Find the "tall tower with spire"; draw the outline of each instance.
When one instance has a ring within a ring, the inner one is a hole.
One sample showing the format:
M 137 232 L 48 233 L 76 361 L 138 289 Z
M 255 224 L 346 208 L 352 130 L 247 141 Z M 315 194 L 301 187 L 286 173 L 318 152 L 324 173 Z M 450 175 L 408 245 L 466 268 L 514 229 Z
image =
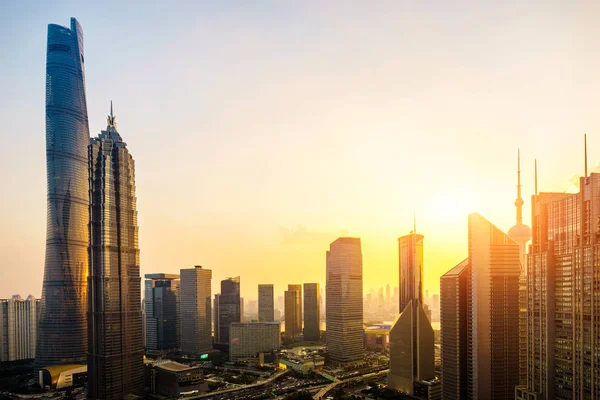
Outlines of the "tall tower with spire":
M 531 230 L 529 226 L 523 224 L 522 217 L 522 209 L 524 202 L 521 195 L 520 166 L 520 149 L 518 155 L 517 186 L 517 198 L 515 202 L 516 212 L 516 225 L 511 228 L 508 232 L 508 236 L 519 245 L 519 252 L 521 271 L 519 282 L 519 385 L 527 385 L 527 264 L 526 245 L 531 238 Z M 537 191 L 537 181 L 536 183 L 536 193 Z
M 508 232 L 508 236 L 520 246 L 520 253 L 521 269 L 523 274 L 526 274 L 526 244 L 531 240 L 531 230 L 529 226 L 523 224 L 522 217 L 522 209 L 524 202 L 521 195 L 520 164 L 520 149 L 518 153 L 517 188 L 517 198 L 514 203 L 516 208 L 516 223 Z

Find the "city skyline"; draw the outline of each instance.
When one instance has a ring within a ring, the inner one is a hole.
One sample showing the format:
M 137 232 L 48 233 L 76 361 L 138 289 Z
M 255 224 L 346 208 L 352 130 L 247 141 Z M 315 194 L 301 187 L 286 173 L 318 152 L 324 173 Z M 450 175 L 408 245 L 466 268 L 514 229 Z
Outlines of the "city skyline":
M 278 294 L 287 282 L 303 280 L 325 284 L 320 262 L 328 244 L 338 236 L 362 237 L 365 288 L 382 286 L 381 271 L 395 281 L 395 237 L 409 229 L 416 203 L 419 230 L 428 237 L 426 289 L 438 293 L 439 275 L 465 258 L 466 214 L 478 210 L 504 231 L 514 224 L 513 210 L 505 206 L 514 200 L 514 150 L 521 147 L 525 223 L 531 225 L 529 197 L 533 192 L 533 157 L 539 158 L 539 187 L 552 192 L 571 188 L 570 174 L 582 175 L 581 147 L 561 145 L 588 131 L 590 170 L 594 169 L 600 153 L 596 148 L 598 125 L 593 94 L 600 85 L 595 75 L 600 60 L 594 51 L 590 8 L 563 5 L 533 13 L 527 4 L 513 9 L 487 4 L 476 6 L 463 1 L 451 9 L 432 10 L 426 5 L 376 10 L 353 4 L 340 16 L 332 8 L 289 4 L 267 9 L 196 7 L 165 10 L 162 5 L 141 8 L 137 19 L 129 9 L 115 14 L 111 5 L 100 7 L 64 3 L 35 12 L 25 4 L 9 4 L 2 16 L 2 42 L 13 55 L 4 62 L 1 83 L 9 95 L 1 100 L 0 114 L 10 134 L 1 139 L 0 176 L 7 194 L 1 200 L 3 225 L 0 231 L 2 264 L 23 272 L 0 282 L 0 298 L 18 293 L 40 297 L 44 255 L 44 218 L 43 109 L 34 106 L 44 95 L 43 48 L 46 24 L 76 16 L 86 27 L 87 92 L 91 130 L 99 130 L 107 103 L 113 98 L 130 145 L 136 152 L 140 223 L 141 273 L 176 272 L 181 268 L 199 263 L 215 271 L 213 285 L 228 276 L 246 275 L 241 295 L 249 299 L 255 297 L 255 288 L 286 262 L 289 272 L 272 279 Z M 141 21 L 144 17 L 169 24 L 164 37 L 157 41 Z M 449 68 L 435 75 L 425 61 L 432 57 Z M 156 51 L 182 63 L 153 62 L 147 57 Z M 356 18 L 368 10 L 378 23 L 356 24 Z M 414 165 L 422 167 L 414 179 L 397 173 Z M 417 160 L 406 150 L 409 137 L 419 154 Z M 118 67 L 105 57 L 108 42 L 111 56 L 120 59 Z M 337 165 L 346 168 L 348 177 L 336 177 Z M 314 32 L 297 31 L 308 22 L 316 28 Z M 481 166 L 481 151 L 490 148 L 486 164 Z M 167 132 L 169 139 L 160 146 L 152 146 Z M 482 55 L 470 56 L 459 49 L 463 46 Z M 239 123 L 230 121 L 229 110 L 236 110 Z M 468 34 L 469 28 L 483 30 L 477 38 Z M 349 200 L 342 204 L 333 200 L 341 193 Z M 563 28 L 560 35 L 552 30 L 558 20 Z M 343 136 L 347 140 L 336 154 L 336 145 Z M 486 83 L 503 71 L 498 84 Z M 431 88 L 439 88 L 440 96 L 431 96 Z M 19 46 L 6 41 L 20 36 Z M 403 41 L 409 32 L 419 39 Z M 105 20 L 115 21 L 107 33 Z M 180 42 L 173 50 L 165 46 L 171 42 Z M 233 243 L 240 252 L 226 251 Z M 237 25 L 236 35 L 226 29 Z M 177 205 L 167 213 L 165 204 Z M 540 44 L 542 52 L 529 51 Z M 243 47 L 237 37 L 247 37 Z M 237 67 L 239 58 L 248 62 Z M 507 66 L 507 60 L 521 60 Z

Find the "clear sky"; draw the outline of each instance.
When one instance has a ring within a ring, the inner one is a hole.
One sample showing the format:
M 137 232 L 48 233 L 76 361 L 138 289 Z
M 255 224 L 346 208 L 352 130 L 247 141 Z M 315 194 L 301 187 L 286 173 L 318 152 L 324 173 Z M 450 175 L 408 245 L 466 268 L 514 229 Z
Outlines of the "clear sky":
M 213 270 L 213 291 L 224 277 L 241 275 L 243 297 L 256 298 L 257 283 L 274 283 L 277 297 L 288 283 L 325 281 L 325 250 L 341 234 L 362 237 L 365 291 L 387 285 L 398 286 L 397 238 L 411 231 L 416 208 L 418 231 L 425 235 L 425 283 L 428 290 L 438 292 L 439 276 L 467 256 L 467 213 L 477 211 L 505 231 L 514 224 L 517 147 L 521 147 L 525 220 L 529 225 L 534 156 L 539 159 L 539 188 L 544 191 L 565 191 L 572 176 L 583 173 L 583 132 L 587 132 L 591 168 L 600 157 L 600 5 L 596 2 L 337 1 L 173 2 L 45 2 L 0 0 L 0 259 L 0 296 L 41 294 L 46 222 L 45 120 L 44 113 L 46 24 L 68 24 L 71 16 L 78 18 L 84 30 L 88 111 L 92 136 L 105 128 L 110 99 L 114 102 L 119 130 L 135 159 L 142 272 L 173 272 L 198 264 Z

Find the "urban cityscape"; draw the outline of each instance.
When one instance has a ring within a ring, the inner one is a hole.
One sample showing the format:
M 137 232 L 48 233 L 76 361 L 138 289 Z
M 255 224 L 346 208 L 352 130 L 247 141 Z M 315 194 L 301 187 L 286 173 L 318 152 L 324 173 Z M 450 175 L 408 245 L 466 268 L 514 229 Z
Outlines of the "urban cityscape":
M 486 215 L 492 201 L 478 209 L 443 198 L 442 214 L 452 214 L 464 230 L 448 233 L 453 253 L 461 257 L 451 262 L 444 255 L 448 248 L 429 243 L 431 219 L 441 219 L 440 210 L 417 204 L 403 212 L 402 222 L 392 219 L 396 235 L 384 239 L 393 250 L 393 274 L 372 259 L 369 236 L 355 234 L 344 226 L 336 233 L 282 228 L 284 244 L 306 235 L 318 247 L 297 247 L 320 260 L 316 265 L 280 264 L 278 268 L 230 267 L 225 260 L 245 256 L 252 244 L 252 231 L 243 236 L 248 245 L 234 245 L 238 233 L 222 215 L 215 215 L 232 241 L 209 253 L 211 242 L 197 240 L 192 263 L 145 259 L 144 230 L 158 230 L 164 242 L 181 239 L 159 222 L 143 217 L 146 192 L 140 192 L 136 177 L 147 168 L 162 168 L 161 149 L 177 139 L 177 131 L 163 132 L 161 143 L 128 142 L 136 125 L 117 125 L 130 117 L 119 113 L 119 98 L 108 99 L 103 126 L 93 126 L 92 104 L 85 68 L 94 70 L 94 79 L 111 79 L 110 70 L 101 75 L 92 60 L 112 57 L 112 43 L 105 48 L 86 48 L 87 41 L 100 44 L 103 38 L 84 39 L 85 23 L 77 17 L 62 20 L 45 22 L 46 36 L 33 46 L 39 53 L 45 40 L 45 87 L 45 106 L 29 104 L 44 113 L 45 143 L 40 131 L 33 136 L 45 149 L 46 197 L 34 201 L 45 204 L 46 220 L 30 219 L 28 223 L 46 228 L 44 260 L 32 269 L 41 279 L 41 288 L 33 278 L 25 276 L 30 293 L 19 294 L 16 277 L 26 274 L 7 245 L 0 254 L 0 400 L 37 399 L 245 399 L 278 399 L 551 400 L 600 399 L 600 168 L 589 159 L 598 136 L 591 131 L 571 134 L 568 143 L 559 142 L 557 152 L 575 152 L 578 166 L 566 165 L 564 159 L 549 160 L 545 149 L 557 142 L 536 137 L 535 155 L 511 145 L 499 170 L 509 184 L 487 195 L 503 199 L 501 215 L 510 215 L 510 227 L 494 222 L 498 214 Z M 579 166 L 583 173 L 569 176 L 569 188 L 557 189 L 544 174 L 558 170 L 564 176 Z M 191 222 L 193 210 L 178 210 L 182 204 L 163 204 L 163 216 L 178 215 Z M 395 173 L 398 185 L 408 198 L 412 189 L 402 183 L 403 175 L 418 174 L 421 164 Z M 22 166 L 1 164 L 3 181 L 14 174 L 19 181 Z M 151 146 L 156 152 L 150 165 L 138 161 L 137 154 Z M 239 185 L 240 207 L 244 207 L 244 187 L 261 190 L 260 181 Z M 322 201 L 344 208 L 344 192 L 333 199 L 324 194 Z M 460 177 L 440 169 L 440 181 L 460 181 Z M 164 113 L 148 115 L 144 119 L 172 118 L 167 102 Z M 489 167 L 483 154 L 476 165 L 483 177 Z M 465 198 L 485 186 L 474 181 Z M 210 155 L 197 148 L 197 158 L 213 161 Z M 182 171 L 189 185 L 204 185 Z M 7 144 L 2 151 L 3 159 L 14 153 Z M 179 179 L 154 172 L 157 180 Z M 162 252 L 160 241 L 147 250 Z M 267 205 L 254 215 L 261 221 Z M 16 212 L 3 205 L 3 216 Z M 230 158 L 243 158 L 243 154 L 231 151 Z M 361 176 L 349 184 L 360 185 Z M 443 183 L 427 182 L 431 188 Z M 218 167 L 211 173 L 219 179 Z M 347 173 L 342 165 L 337 174 Z

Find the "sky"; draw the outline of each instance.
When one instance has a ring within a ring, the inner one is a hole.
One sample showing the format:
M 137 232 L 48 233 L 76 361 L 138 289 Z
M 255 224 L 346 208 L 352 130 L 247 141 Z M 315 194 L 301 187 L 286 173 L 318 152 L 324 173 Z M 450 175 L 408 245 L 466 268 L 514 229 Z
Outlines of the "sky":
M 288 283 L 325 282 L 325 252 L 336 237 L 349 235 L 362 239 L 364 292 L 387 285 L 398 286 L 398 237 L 410 233 L 416 212 L 417 231 L 425 236 L 425 289 L 439 292 L 439 276 L 467 257 L 467 214 L 476 211 L 506 232 L 515 222 L 517 148 L 521 149 L 525 223 L 529 224 L 534 158 L 538 159 L 538 184 L 541 191 L 565 191 L 583 171 L 583 133 L 587 133 L 590 170 L 600 161 L 600 47 L 599 2 L 391 1 L 120 2 L 45 2 L 0 0 L 0 121 L 0 297 L 41 295 L 44 259 L 46 218 L 45 122 L 44 114 L 46 33 L 48 23 L 67 25 L 74 15 L 84 29 L 87 97 L 91 136 L 105 129 L 111 99 L 120 132 L 135 160 L 142 273 L 173 272 L 199 264 L 213 271 L 213 292 L 217 293 L 220 279 L 241 275 L 242 297 L 256 299 L 258 283 L 275 283 L 276 296 L 282 296 Z

